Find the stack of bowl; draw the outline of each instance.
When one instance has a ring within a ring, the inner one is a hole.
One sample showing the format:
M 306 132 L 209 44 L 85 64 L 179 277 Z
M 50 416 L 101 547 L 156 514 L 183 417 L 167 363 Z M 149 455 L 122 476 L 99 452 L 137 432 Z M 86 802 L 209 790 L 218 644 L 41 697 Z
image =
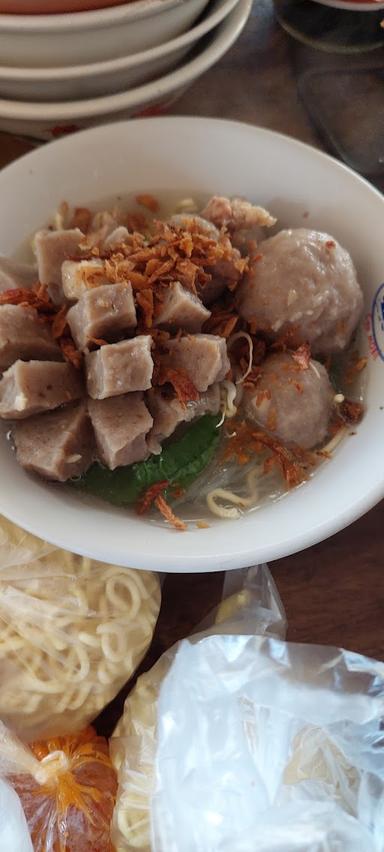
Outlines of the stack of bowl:
M 0 130 L 16 133 L 47 140 L 82 127 L 122 118 L 154 114 L 162 111 L 201 74 L 214 64 L 237 39 L 249 16 L 252 0 L 83 0 L 0 0 Z

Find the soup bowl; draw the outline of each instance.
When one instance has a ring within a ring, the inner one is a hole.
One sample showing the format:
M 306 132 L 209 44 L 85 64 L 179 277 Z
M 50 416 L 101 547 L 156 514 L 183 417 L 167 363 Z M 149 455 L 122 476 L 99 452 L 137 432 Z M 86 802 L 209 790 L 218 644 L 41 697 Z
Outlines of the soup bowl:
M 193 572 L 229 569 L 282 557 L 319 542 L 354 521 L 384 495 L 384 456 L 381 448 L 384 422 L 384 247 L 383 241 L 384 199 L 373 187 L 341 164 L 317 150 L 266 129 L 218 120 L 175 117 L 116 123 L 78 133 L 28 154 L 0 172 L 0 253 L 15 254 L 19 245 L 50 217 L 63 199 L 74 205 L 94 204 L 128 193 L 169 193 L 182 197 L 196 193 L 240 195 L 269 208 L 281 226 L 316 228 L 332 234 L 352 253 L 365 296 L 361 351 L 367 355 L 365 402 L 367 410 L 362 421 L 308 481 L 285 496 L 233 521 L 210 518 L 208 528 L 201 529 L 192 524 L 182 533 L 147 518 L 80 496 L 69 487 L 37 480 L 18 466 L 3 428 L 0 437 L 0 512 L 30 531 L 62 547 L 104 561 L 143 568 L 175 572 Z

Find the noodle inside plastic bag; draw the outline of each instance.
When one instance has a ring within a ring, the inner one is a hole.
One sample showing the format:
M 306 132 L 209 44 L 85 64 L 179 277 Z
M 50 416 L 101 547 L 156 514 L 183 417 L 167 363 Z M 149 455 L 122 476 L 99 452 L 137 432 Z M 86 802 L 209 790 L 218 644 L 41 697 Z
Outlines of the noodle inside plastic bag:
M 154 785 L 155 762 L 157 745 L 157 702 L 162 683 L 173 662 L 178 644 L 164 654 L 151 669 L 139 678 L 135 687 L 125 701 L 124 713 L 117 725 L 110 741 L 110 753 L 118 775 L 119 785 L 112 827 L 112 836 L 117 852 L 139 850 L 150 852 L 150 803 Z M 228 572 L 226 578 L 224 599 L 205 627 L 208 634 L 214 632 L 232 633 L 256 630 L 261 634 L 283 636 L 285 631 L 285 620 L 282 605 L 272 578 L 267 569 L 254 568 L 247 571 Z M 201 633 L 190 639 L 197 642 Z
M 160 585 L 156 575 L 96 562 L 52 547 L 19 529 L 4 519 L 0 519 L 0 675 L 2 687 L 0 691 L 0 718 L 24 740 L 29 741 L 42 737 L 64 734 L 79 730 L 88 724 L 116 694 L 132 674 L 144 655 L 151 641 L 160 606 Z
M 268 585 L 268 569 L 261 568 L 250 571 L 260 582 L 245 608 L 237 608 L 242 592 L 224 601 L 215 626 L 170 650 L 142 679 L 126 702 L 124 715 L 116 730 L 111 745 L 112 758 L 118 773 L 119 785 L 113 821 L 113 838 L 118 851 L 139 849 L 154 852 L 308 852 L 384 852 L 384 740 L 382 730 L 384 703 L 384 664 L 340 649 L 283 642 L 282 620 L 279 624 L 273 584 Z

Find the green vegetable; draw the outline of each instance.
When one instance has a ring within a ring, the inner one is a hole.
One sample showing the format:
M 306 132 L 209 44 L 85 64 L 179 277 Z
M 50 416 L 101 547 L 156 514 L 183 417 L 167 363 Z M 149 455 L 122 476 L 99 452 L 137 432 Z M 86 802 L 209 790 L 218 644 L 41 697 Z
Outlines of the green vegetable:
M 149 487 L 160 481 L 166 480 L 172 485 L 186 488 L 203 470 L 210 462 L 217 448 L 220 439 L 219 416 L 205 415 L 191 424 L 182 437 L 168 444 L 158 456 L 151 456 L 149 460 L 118 468 L 112 471 L 96 463 L 79 479 L 70 483 L 75 487 L 99 497 L 115 505 L 122 506 L 135 504 Z

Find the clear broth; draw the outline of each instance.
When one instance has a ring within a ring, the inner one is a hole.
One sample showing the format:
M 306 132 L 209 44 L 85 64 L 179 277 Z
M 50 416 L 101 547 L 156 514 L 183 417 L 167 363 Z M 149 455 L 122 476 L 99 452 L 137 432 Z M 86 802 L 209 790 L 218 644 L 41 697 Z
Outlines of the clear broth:
M 256 465 L 261 468 L 268 454 L 258 456 L 256 460 L 242 466 L 234 462 L 224 462 L 223 457 L 226 444 L 230 438 L 223 435 L 218 455 L 189 488 L 187 492 L 173 503 L 173 508 L 182 519 L 189 523 L 211 523 L 214 517 L 207 505 L 207 495 L 213 490 L 219 488 L 231 491 L 240 497 L 249 497 L 249 488 L 247 484 L 247 476 Z M 192 192 L 187 190 L 182 194 L 178 191 L 161 190 L 150 193 L 159 201 L 159 210 L 154 214 L 136 202 L 136 193 L 124 193 L 106 197 L 96 203 L 82 204 L 94 212 L 118 210 L 124 219 L 125 214 L 144 214 L 149 221 L 156 219 L 166 219 L 176 212 L 197 212 L 203 208 L 209 197 L 207 194 Z M 246 509 L 237 506 L 239 515 L 257 510 L 265 505 L 285 497 L 290 491 L 277 466 L 268 473 L 261 473 L 257 480 L 257 497 L 252 505 Z M 363 402 L 365 381 L 364 372 L 357 375 L 353 384 L 346 384 L 343 378 L 352 352 L 362 350 L 362 330 L 359 326 L 347 351 L 334 361 L 338 377 L 334 393 L 343 393 L 346 397 Z M 21 244 L 14 256 L 18 261 L 34 264 L 33 235 Z M 192 199 L 195 205 L 195 210 L 180 210 L 180 203 L 187 199 Z M 78 493 L 79 498 L 89 503 L 100 502 L 98 498 Z M 289 227 L 290 223 L 279 222 L 276 227 L 268 231 L 268 236 L 285 227 Z M 227 419 L 223 427 L 223 434 L 226 430 L 231 435 L 231 420 Z M 155 523 L 165 523 L 155 512 L 150 519 Z M 320 465 L 329 462 L 319 461 L 318 465 L 311 471 L 309 478 L 313 477 Z M 352 428 L 347 431 L 346 438 L 355 432 Z M 221 505 L 228 507 L 232 505 L 224 500 Z M 46 225 L 53 225 L 54 217 Z

